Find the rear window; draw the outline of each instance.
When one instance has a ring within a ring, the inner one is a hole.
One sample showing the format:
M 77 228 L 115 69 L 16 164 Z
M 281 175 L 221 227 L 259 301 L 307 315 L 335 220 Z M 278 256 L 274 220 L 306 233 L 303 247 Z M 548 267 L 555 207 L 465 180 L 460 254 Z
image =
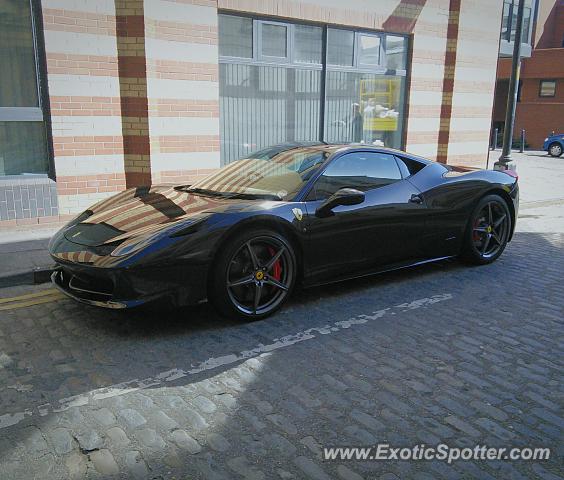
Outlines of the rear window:
M 396 156 L 400 168 L 404 177 L 406 178 L 410 176 L 414 175 L 424 168 L 426 164 L 409 158 L 401 157 Z

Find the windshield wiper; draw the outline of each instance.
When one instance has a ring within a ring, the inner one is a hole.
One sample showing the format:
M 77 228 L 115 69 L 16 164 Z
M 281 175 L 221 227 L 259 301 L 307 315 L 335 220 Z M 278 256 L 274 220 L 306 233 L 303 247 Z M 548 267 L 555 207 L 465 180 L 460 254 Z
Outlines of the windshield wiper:
M 272 193 L 250 193 L 228 192 L 223 192 L 199 188 L 194 188 L 187 186 L 181 186 L 175 187 L 177 191 L 178 190 L 185 191 L 189 193 L 206 196 L 219 197 L 224 198 L 249 199 L 281 200 L 283 199 L 279 196 Z
M 233 192 L 225 194 L 229 196 L 226 198 L 249 199 L 255 199 L 274 200 L 279 201 L 283 199 L 276 194 L 268 193 L 261 194 L 257 193 L 258 194 L 252 193 L 240 193 Z
M 176 190 L 179 190 L 184 191 L 189 193 L 193 193 L 199 195 L 217 197 L 223 197 L 226 195 L 222 192 L 199 188 L 193 188 L 189 186 L 181 186 L 179 187 L 175 187 Z

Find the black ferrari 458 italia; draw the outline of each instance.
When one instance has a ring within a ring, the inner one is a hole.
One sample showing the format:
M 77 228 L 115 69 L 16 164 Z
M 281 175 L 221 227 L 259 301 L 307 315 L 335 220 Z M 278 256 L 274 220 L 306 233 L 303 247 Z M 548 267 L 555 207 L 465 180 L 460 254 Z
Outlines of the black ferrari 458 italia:
M 295 285 L 312 286 L 458 256 L 478 265 L 496 261 L 513 235 L 518 207 L 518 185 L 515 173 L 451 167 L 396 150 L 362 145 L 284 144 L 256 152 L 247 158 L 229 164 L 193 185 L 164 186 L 130 189 L 105 200 L 84 211 L 54 236 L 48 249 L 58 265 L 51 279 L 64 293 L 81 302 L 109 308 L 129 308 L 159 299 L 173 305 L 195 304 L 209 299 L 223 315 L 253 320 L 270 315 L 289 297 Z

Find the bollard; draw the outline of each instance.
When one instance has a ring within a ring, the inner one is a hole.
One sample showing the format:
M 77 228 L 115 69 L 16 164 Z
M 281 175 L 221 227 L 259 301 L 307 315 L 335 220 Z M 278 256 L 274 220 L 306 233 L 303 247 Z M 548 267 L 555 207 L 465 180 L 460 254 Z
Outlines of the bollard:
M 496 150 L 497 146 L 498 130 L 498 128 L 495 128 L 494 133 L 494 135 L 492 141 L 492 150 Z
M 523 129 L 521 130 L 520 153 L 523 153 L 525 148 L 525 129 Z

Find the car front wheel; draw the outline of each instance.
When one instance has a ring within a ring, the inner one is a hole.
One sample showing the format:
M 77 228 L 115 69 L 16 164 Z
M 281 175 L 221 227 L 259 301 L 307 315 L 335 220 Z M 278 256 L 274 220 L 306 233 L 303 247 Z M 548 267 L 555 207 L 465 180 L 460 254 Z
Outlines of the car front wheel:
M 465 242 L 462 253 L 464 258 L 471 263 L 481 265 L 491 263 L 497 259 L 502 253 L 506 246 L 510 236 L 512 222 L 509 209 L 505 200 L 496 194 L 486 196 L 479 201 L 474 210 L 470 219 L 466 234 Z
M 279 309 L 289 296 L 294 286 L 297 272 L 296 257 L 290 242 L 282 235 L 277 232 L 268 230 L 254 230 L 239 234 L 225 242 L 221 248 L 210 271 L 209 298 L 214 307 L 224 316 L 246 320 L 257 320 L 267 317 Z
M 563 151 L 562 145 L 558 143 L 555 142 L 550 145 L 548 151 L 550 155 L 554 157 L 558 157 L 562 155 Z

